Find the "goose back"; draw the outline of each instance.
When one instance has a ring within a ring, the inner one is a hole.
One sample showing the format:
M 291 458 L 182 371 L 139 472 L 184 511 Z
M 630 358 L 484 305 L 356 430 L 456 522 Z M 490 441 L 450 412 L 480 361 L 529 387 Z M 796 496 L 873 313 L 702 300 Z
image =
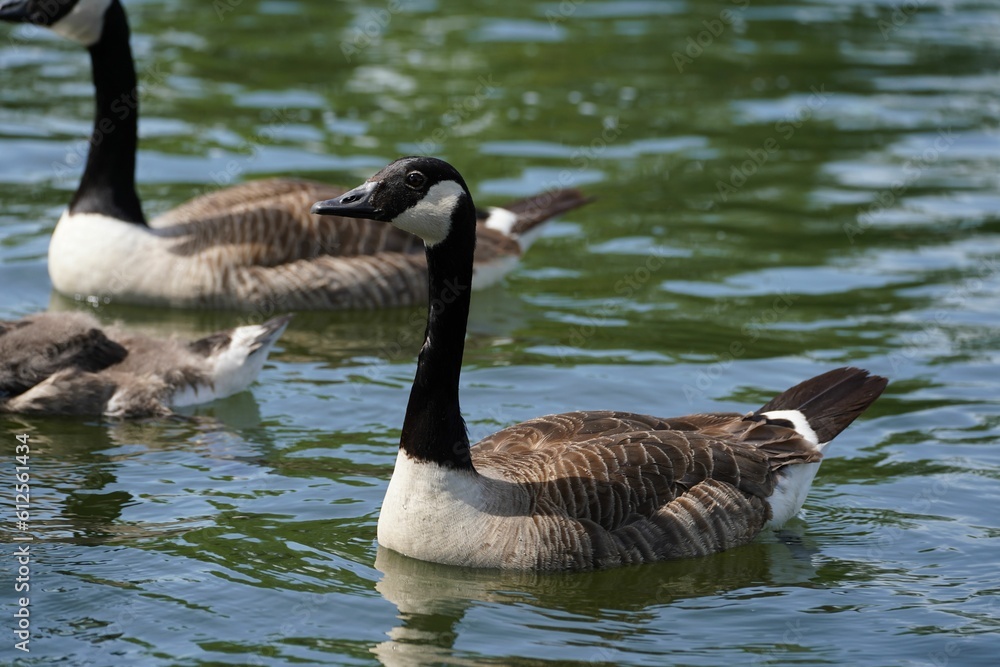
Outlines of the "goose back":
M 422 239 L 392 226 L 366 219 L 310 214 L 309 208 L 315 200 L 343 195 L 344 189 L 310 181 L 277 178 L 245 183 L 199 197 L 154 219 L 150 225 L 177 239 L 170 252 L 186 257 L 195 257 L 210 269 L 207 274 L 218 276 L 220 285 L 211 290 L 222 305 L 273 300 L 283 309 L 344 308 L 358 309 L 421 304 L 427 300 L 426 260 Z M 497 265 L 509 270 L 506 260 L 517 260 L 523 252 L 517 238 L 552 217 L 590 201 L 576 189 L 564 189 L 519 200 L 503 208 L 514 214 L 516 233 L 490 227 L 490 214 L 483 212 L 477 227 L 474 285 L 492 280 L 480 274 Z
M 93 216 L 83 220 L 67 215 L 56 228 L 50 248 L 50 271 L 55 286 L 60 292 L 84 295 L 109 295 L 120 301 L 186 307 L 259 308 L 265 311 L 311 309 L 367 309 L 425 304 L 428 290 L 426 259 L 421 239 L 394 227 L 365 219 L 310 214 L 309 207 L 315 199 L 342 195 L 342 189 L 310 181 L 278 178 L 250 182 L 203 195 L 152 219 L 148 228 L 131 225 L 126 228 Z M 477 227 L 474 285 L 485 288 L 510 270 L 523 253 L 517 235 L 490 227 L 488 213 Z M 576 190 L 564 190 L 514 202 L 528 213 L 514 222 L 527 232 L 547 218 L 590 201 Z M 106 257 L 119 257 L 114 275 L 108 278 Z M 95 224 L 102 225 L 100 233 L 95 233 Z

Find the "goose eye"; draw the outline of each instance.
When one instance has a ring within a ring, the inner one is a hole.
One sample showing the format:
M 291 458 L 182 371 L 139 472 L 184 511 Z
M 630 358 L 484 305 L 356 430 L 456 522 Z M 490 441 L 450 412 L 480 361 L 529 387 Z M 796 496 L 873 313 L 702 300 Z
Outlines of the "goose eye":
M 405 182 L 407 186 L 413 189 L 418 190 L 422 188 L 426 181 L 426 177 L 419 171 L 412 171 L 407 174 L 405 178 Z

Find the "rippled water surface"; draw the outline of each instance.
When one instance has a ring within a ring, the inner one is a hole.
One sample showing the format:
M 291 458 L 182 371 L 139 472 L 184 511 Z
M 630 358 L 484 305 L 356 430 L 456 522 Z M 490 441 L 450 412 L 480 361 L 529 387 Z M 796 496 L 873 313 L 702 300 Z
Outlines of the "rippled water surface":
M 551 225 L 503 285 L 475 295 L 463 378 L 463 405 L 473 437 L 541 413 L 607 407 L 668 415 L 757 407 L 778 391 L 840 363 L 860 364 L 893 380 L 883 398 L 832 446 L 801 517 L 775 535 L 716 557 L 581 575 L 511 575 L 440 568 L 377 550 L 374 525 L 392 465 L 422 322 L 421 311 L 299 315 L 251 391 L 189 412 L 192 419 L 134 423 L 2 417 L 3 553 L 11 553 L 14 434 L 31 435 L 33 496 L 30 656 L 13 650 L 15 565 L 8 557 L 0 570 L 2 659 L 37 665 L 594 664 L 991 665 L 997 660 L 1000 475 L 1000 274 L 1000 10 L 994 2 L 552 1 L 406 0 L 365 4 L 319 0 L 128 0 L 142 93 L 140 190 L 148 213 L 160 212 L 215 184 L 286 173 L 352 186 L 400 153 L 434 153 L 458 165 L 483 205 L 562 185 L 579 185 L 599 200 Z M 79 48 L 42 31 L 2 24 L 0 41 L 0 317 L 85 306 L 51 295 L 46 268 L 47 239 L 77 180 L 93 107 L 88 58 Z M 186 336 L 236 324 L 238 314 L 167 312 L 108 305 L 99 317 Z

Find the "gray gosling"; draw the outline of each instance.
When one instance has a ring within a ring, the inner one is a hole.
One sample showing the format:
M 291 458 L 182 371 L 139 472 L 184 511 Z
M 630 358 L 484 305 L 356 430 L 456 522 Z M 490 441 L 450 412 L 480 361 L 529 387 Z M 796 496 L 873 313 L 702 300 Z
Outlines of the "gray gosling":
M 0 321 L 0 412 L 40 415 L 83 415 L 128 418 L 171 415 L 172 409 L 203 403 L 243 391 L 257 378 L 271 349 L 292 318 L 288 314 L 258 325 L 250 325 L 222 331 L 189 343 L 173 339 L 162 339 L 127 331 L 116 326 L 102 326 L 92 315 L 84 313 L 42 313 L 14 321 Z

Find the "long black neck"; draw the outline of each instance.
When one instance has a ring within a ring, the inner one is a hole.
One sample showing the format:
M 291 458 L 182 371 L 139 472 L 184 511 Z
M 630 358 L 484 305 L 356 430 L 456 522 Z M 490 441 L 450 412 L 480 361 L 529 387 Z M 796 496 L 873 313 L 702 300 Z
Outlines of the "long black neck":
M 459 401 L 459 382 L 470 303 L 473 258 L 475 245 L 475 210 L 470 197 L 465 196 L 453 216 L 452 230 L 445 240 L 427 249 L 429 280 L 428 318 L 424 345 L 419 354 L 417 369 L 408 404 L 401 437 L 401 448 L 412 458 L 458 469 L 473 469 L 466 426 L 462 418 Z
M 86 166 L 79 186 L 70 205 L 70 213 L 96 213 L 142 225 L 146 224 L 135 186 L 138 115 L 138 97 L 137 80 L 129 41 L 130 33 L 125 12 L 118 0 L 114 0 L 106 10 L 101 38 L 89 48 L 96 94 L 96 114 Z

